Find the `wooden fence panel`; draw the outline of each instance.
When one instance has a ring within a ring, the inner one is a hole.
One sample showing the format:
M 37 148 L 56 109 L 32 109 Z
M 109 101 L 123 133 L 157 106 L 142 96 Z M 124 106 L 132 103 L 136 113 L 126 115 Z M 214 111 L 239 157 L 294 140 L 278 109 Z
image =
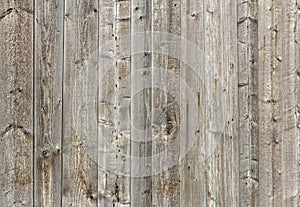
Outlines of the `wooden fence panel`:
M 113 207 L 172 206 L 239 206 L 268 207 L 272 206 L 295 207 L 300 205 L 299 187 L 300 173 L 299 139 L 300 41 L 300 4 L 299 0 L 134 0 L 17 0 L 13 1 L 1 0 L 0 6 L 0 206 L 109 206 Z

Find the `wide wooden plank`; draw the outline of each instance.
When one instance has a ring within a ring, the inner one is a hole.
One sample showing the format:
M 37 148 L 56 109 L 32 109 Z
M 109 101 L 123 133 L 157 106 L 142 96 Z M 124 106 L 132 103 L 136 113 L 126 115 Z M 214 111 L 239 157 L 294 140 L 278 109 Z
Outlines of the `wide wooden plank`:
M 98 61 L 93 59 L 93 54 L 98 54 L 98 1 L 77 0 L 75 1 L 65 1 L 65 7 L 64 22 L 65 26 L 64 37 L 64 52 L 63 115 L 63 155 L 62 206 L 97 206 L 98 202 L 97 193 L 98 188 L 97 147 L 97 94 L 98 72 Z
M 35 152 L 34 150 L 35 158 L 35 187 L 35 206 L 60 206 L 61 204 L 61 155 L 62 129 L 62 85 L 63 63 L 63 36 L 64 32 L 63 23 L 64 8 L 63 1 L 47 1 L 37 0 L 35 3 L 35 63 L 34 80 L 35 92 L 35 105 L 34 109 L 35 113 Z
M 0 148 L 1 152 L 0 159 L 0 206 L 33 206 L 33 141 L 34 137 L 33 132 L 33 104 L 34 100 L 33 95 L 33 0 L 15 1 L 3 0 L 0 4 L 0 49 L 1 53 L 0 58 L 0 112 L 1 116 L 0 121 Z

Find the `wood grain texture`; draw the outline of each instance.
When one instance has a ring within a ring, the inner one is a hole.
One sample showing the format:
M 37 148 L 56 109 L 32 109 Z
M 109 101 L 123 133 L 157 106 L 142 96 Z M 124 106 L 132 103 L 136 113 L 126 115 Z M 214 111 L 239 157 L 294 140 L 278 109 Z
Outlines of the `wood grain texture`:
M 89 61 L 93 54 L 98 52 L 98 1 L 75 0 L 77 1 L 65 1 L 65 10 L 64 19 L 65 23 L 64 38 L 64 61 L 63 106 L 63 161 L 62 190 L 62 206 L 97 206 L 98 201 L 97 196 L 98 184 L 97 179 L 98 175 L 97 162 L 93 155 L 97 155 L 97 94 L 98 66 L 97 62 L 91 65 Z
M 259 41 L 259 66 L 260 70 L 259 77 L 259 167 L 259 206 L 299 206 L 299 200 L 298 191 L 299 167 L 297 167 L 298 147 L 299 135 L 297 125 L 298 121 L 297 100 L 298 79 L 296 75 L 299 65 L 295 65 L 299 59 L 296 55 L 299 50 L 296 39 L 297 17 L 299 10 L 295 1 L 284 2 L 276 1 L 266 1 L 259 4 L 258 19 L 261 23 L 258 29 Z
M 296 207 L 300 205 L 300 175 L 299 122 L 300 81 L 300 0 L 294 0 L 201 0 L 53 0 L 2 0 L 0 7 L 0 206 L 43 206 L 156 207 L 175 206 L 192 207 L 196 206 L 233 207 Z M 182 37 L 180 41 L 172 42 L 171 35 Z M 166 155 L 174 155 L 166 160 Z
M 35 173 L 35 206 L 61 206 L 61 173 L 62 169 L 61 162 L 62 122 L 62 99 L 63 51 L 63 37 L 64 31 L 63 22 L 64 8 L 63 1 L 42 1 L 36 0 L 35 5 L 35 48 L 34 52 L 35 58 L 34 84 L 35 88 L 35 105 L 34 109 L 35 113 L 35 123 L 34 127 L 35 131 Z
M 142 32 L 152 31 L 152 1 L 144 0 L 131 0 L 131 34 L 141 34 L 138 39 L 133 39 L 134 35 L 131 38 L 131 72 L 130 76 L 131 84 L 131 94 L 130 115 L 131 121 L 130 140 L 131 138 L 130 147 L 130 177 L 131 175 L 130 184 L 131 206 L 152 206 L 152 182 L 151 173 L 145 176 L 144 173 L 152 172 L 152 167 L 147 158 L 152 156 L 152 143 L 146 140 L 152 136 L 151 127 L 151 118 L 148 116 L 152 114 L 151 105 L 152 98 L 150 89 L 143 86 L 151 84 L 151 79 L 152 75 L 151 71 L 142 72 L 141 69 L 152 68 L 152 55 L 151 51 L 152 41 L 152 35 L 147 33 Z M 136 48 L 142 48 L 142 54 Z
M 257 11 L 257 1 L 249 1 L 245 3 L 244 1 L 238 1 L 238 35 L 237 39 L 238 43 L 238 81 L 239 123 L 239 130 L 240 164 L 240 189 L 241 193 L 240 206 L 258 206 L 258 128 L 258 93 L 257 88 L 258 55 L 257 48 L 258 44 Z
M 170 35 L 180 36 L 180 1 L 158 1 L 154 0 L 152 6 L 152 30 L 154 33 L 153 41 L 157 41 L 156 33 L 160 32 L 167 35 L 161 36 L 162 45 L 157 46 L 157 42 L 152 42 L 152 68 L 156 71 L 152 73 L 152 101 L 151 105 L 152 109 L 152 118 L 151 123 L 153 131 L 152 138 L 152 157 L 157 157 L 157 159 L 153 159 L 152 180 L 152 206 L 180 206 L 180 183 L 179 160 L 179 154 L 171 152 L 180 152 L 180 145 L 175 143 L 179 138 L 178 134 L 180 122 L 180 81 L 179 76 L 180 62 L 179 58 L 172 56 L 176 47 L 166 43 L 171 40 Z M 171 165 L 166 169 L 165 157 L 170 153 L 177 161 Z M 167 152 L 170 145 L 172 145 L 172 151 Z
M 180 151 L 181 155 L 187 151 L 189 143 L 192 139 L 189 136 L 189 118 L 193 112 L 199 116 L 204 115 L 207 107 L 205 89 L 203 86 L 203 81 L 205 81 L 201 74 L 205 65 L 201 60 L 205 59 L 204 55 L 205 29 L 204 7 L 206 3 L 192 0 L 190 1 L 180 1 L 181 9 L 181 35 L 186 41 L 190 41 L 193 45 L 199 48 L 201 53 L 195 53 L 190 46 L 185 46 L 182 50 L 181 58 L 187 60 L 186 63 L 181 62 L 180 67 L 180 79 L 182 79 L 184 84 L 180 84 L 180 103 L 183 108 L 181 111 L 180 122 L 184 123 L 183 127 L 179 129 L 185 133 L 180 133 Z M 205 118 L 197 120 L 197 128 L 200 132 L 199 134 L 195 133 L 195 139 L 194 146 L 190 149 L 188 153 L 180 162 L 180 206 L 206 205 L 207 195 L 205 176 L 205 171 L 204 167 L 205 163 L 201 156 L 206 152 L 199 152 L 204 149 L 205 141 L 205 132 L 204 127 L 207 123 Z M 197 106 L 196 111 L 192 111 L 190 104 L 190 100 L 186 93 L 190 89 L 195 91 L 195 98 L 197 102 Z M 194 59 L 200 60 L 198 68 L 191 68 L 187 63 L 192 61 Z M 202 77 L 198 77 L 193 70 L 194 70 Z M 188 55 L 193 52 L 193 56 Z
M 1 53 L 0 58 L 0 111 L 1 115 L 0 122 L 0 148 L 1 152 L 0 159 L 0 206 L 33 206 L 33 141 L 34 137 L 33 133 L 33 104 L 34 100 L 33 93 L 33 1 L 29 0 L 19 1 L 5 1 L 0 2 L 0 49 Z

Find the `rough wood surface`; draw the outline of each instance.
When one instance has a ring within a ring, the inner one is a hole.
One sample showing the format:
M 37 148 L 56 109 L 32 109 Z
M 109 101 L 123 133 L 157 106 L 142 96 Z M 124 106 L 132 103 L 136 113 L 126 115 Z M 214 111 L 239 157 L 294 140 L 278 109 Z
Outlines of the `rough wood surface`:
M 98 1 L 77 0 L 75 1 L 65 1 L 64 28 L 64 55 L 63 110 L 63 147 L 62 151 L 63 155 L 62 186 L 62 206 L 97 206 L 98 202 L 97 196 L 98 184 L 97 179 L 98 175 L 97 160 L 92 159 L 91 155 L 97 154 L 97 102 L 97 88 L 98 72 L 97 61 L 95 65 L 87 64 L 92 55 L 98 51 Z
M 56 199 L 61 197 L 61 174 L 62 168 L 61 164 L 62 118 L 62 86 L 63 64 L 63 37 L 64 31 L 63 24 L 64 6 L 62 1 L 46 1 L 39 0 L 35 2 L 35 47 L 34 54 L 35 60 L 34 71 L 35 101 L 34 105 L 35 117 L 34 127 L 35 131 L 35 173 L 35 190 L 34 194 L 35 200 L 35 206 L 61 206 L 61 199 Z
M 152 47 L 152 35 L 147 33 L 142 32 L 152 31 L 152 1 L 144 0 L 131 0 L 131 34 L 140 34 L 138 39 L 131 38 L 131 72 L 130 76 L 131 82 L 131 93 L 130 116 L 131 120 L 130 141 L 130 148 L 131 168 L 130 177 L 131 175 L 130 184 L 131 206 L 147 206 L 152 205 L 152 180 L 151 176 L 140 176 L 143 172 L 147 173 L 152 171 L 152 165 L 146 159 L 152 155 L 152 142 L 147 140 L 152 134 L 151 117 L 149 117 L 152 113 L 151 102 L 152 98 L 150 89 L 143 86 L 151 84 L 152 79 L 152 75 L 151 71 L 142 72 L 141 69 L 152 68 L 152 53 L 150 52 Z M 142 48 L 142 54 L 135 48 Z
M 238 83 L 239 129 L 239 142 L 240 152 L 239 156 L 240 170 L 240 206 L 258 206 L 258 93 L 257 89 L 258 57 L 257 48 L 258 44 L 257 11 L 257 1 L 250 1 L 246 3 L 243 0 L 238 2 L 238 35 L 237 39 L 238 43 Z
M 34 137 L 33 122 L 33 105 L 34 101 L 33 92 L 33 19 L 33 0 L 15 1 L 5 0 L 0 3 L 0 82 L 0 151 L 0 206 L 32 206 L 33 204 L 33 142 Z
M 300 205 L 299 97 L 300 83 L 300 0 L 201 0 L 53 0 L 1 0 L 0 8 L 0 206 L 79 206 L 120 207 L 167 206 L 270 207 L 274 206 L 295 207 Z

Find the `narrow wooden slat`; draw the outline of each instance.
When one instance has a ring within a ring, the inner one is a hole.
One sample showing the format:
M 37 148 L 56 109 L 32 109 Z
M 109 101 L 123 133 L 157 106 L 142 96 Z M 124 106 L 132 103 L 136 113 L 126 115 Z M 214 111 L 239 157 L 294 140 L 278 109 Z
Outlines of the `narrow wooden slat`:
M 115 81 L 117 85 L 116 90 L 115 104 L 116 110 L 115 120 L 116 124 L 116 145 L 117 163 L 120 172 L 116 179 L 116 191 L 118 206 L 123 207 L 130 207 L 130 159 L 126 158 L 130 153 L 130 136 L 128 132 L 131 128 L 130 123 L 130 109 L 129 111 L 130 101 L 131 92 L 130 63 L 130 48 L 131 44 L 130 37 L 130 23 L 131 17 L 130 1 L 126 0 L 124 1 L 116 2 L 115 30 L 114 34 L 116 46 L 116 55 L 119 56 L 116 60 L 116 70 Z
M 279 46 L 276 48 L 275 52 L 279 51 L 274 58 L 278 62 L 282 62 L 282 72 L 277 75 L 282 75 L 278 82 L 274 82 L 274 88 L 282 93 L 281 95 L 283 108 L 279 113 L 273 115 L 273 120 L 276 122 L 282 123 L 283 126 L 281 132 L 283 137 L 274 137 L 275 145 L 281 144 L 282 148 L 281 155 L 281 167 L 277 168 L 274 168 L 274 173 L 281 175 L 282 185 L 281 187 L 282 191 L 282 199 L 277 201 L 274 205 L 288 206 L 292 206 L 294 207 L 299 206 L 299 175 L 300 177 L 299 168 L 299 138 L 298 117 L 299 113 L 298 90 L 299 86 L 297 74 L 297 70 L 300 66 L 296 64 L 300 57 L 295 55 L 299 49 L 297 45 L 296 38 L 297 23 L 299 20 L 299 4 L 294 0 L 283 2 L 275 1 L 277 5 L 282 6 L 282 12 L 280 15 L 279 31 L 282 31 L 282 42 L 278 42 Z
M 295 146 L 296 153 L 296 157 L 295 161 L 299 166 L 300 162 L 300 144 L 299 146 L 300 138 L 300 130 L 299 132 L 300 126 L 300 112 L 299 108 L 300 98 L 300 51 L 300 43 L 299 45 L 300 39 L 300 20 L 299 22 L 300 16 L 300 1 L 298 0 L 296 2 L 297 8 L 297 12 L 295 15 L 295 26 L 293 31 L 295 36 L 294 37 L 294 45 L 295 43 L 294 52 L 294 57 L 295 65 L 296 71 L 295 69 L 296 74 L 293 75 L 297 76 L 295 78 L 296 101 L 298 110 L 296 110 L 296 124 L 298 129 L 299 130 L 295 132 L 296 136 L 296 148 Z M 299 185 L 300 175 L 299 168 L 297 168 L 297 172 L 296 176 L 295 183 L 297 183 L 296 188 L 298 189 L 296 189 L 298 196 L 300 193 L 300 183 Z M 299 197 L 294 197 L 296 198 L 296 202 L 295 203 L 299 206 L 300 204 Z
M 204 78 L 205 82 L 205 91 L 207 94 L 203 98 L 207 100 L 205 113 L 206 123 L 202 128 L 205 132 L 203 141 L 205 144 L 205 150 L 204 179 L 206 183 L 206 205 L 227 206 L 238 206 L 239 199 L 239 179 L 238 148 L 239 144 L 238 131 L 238 115 L 236 111 L 238 107 L 238 87 L 237 83 L 238 79 L 237 38 L 237 3 L 232 1 L 207 1 L 204 6 L 205 40 L 204 44 L 205 58 L 208 59 L 205 68 L 207 73 Z M 223 23 L 218 26 L 221 21 Z
M 178 142 L 179 136 L 178 136 L 180 121 L 180 88 L 179 77 L 180 59 L 171 55 L 174 54 L 176 47 L 172 48 L 173 45 L 167 44 L 170 40 L 171 35 L 180 36 L 180 1 L 176 0 L 163 2 L 154 0 L 153 3 L 152 23 L 154 35 L 153 41 L 158 41 L 158 33 L 162 33 L 160 41 L 166 45 L 158 45 L 158 42 L 153 42 L 152 48 L 156 50 L 152 54 L 152 68 L 154 71 L 152 75 L 152 125 L 153 129 L 152 142 L 152 153 L 153 157 L 158 156 L 158 159 L 153 159 L 153 166 L 156 166 L 152 170 L 152 205 L 157 206 L 180 206 L 179 150 L 180 145 L 174 143 Z M 166 163 L 164 159 L 168 154 L 174 154 L 175 163 Z M 165 166 L 170 165 L 168 169 Z M 170 149 L 171 145 L 175 145 Z M 174 44 L 179 45 L 179 43 Z
M 257 1 L 239 1 L 238 6 L 238 60 L 239 78 L 238 80 L 239 94 L 238 98 L 239 102 L 239 123 L 240 161 L 239 159 L 240 167 L 240 189 L 241 193 L 240 206 L 258 206 L 258 129 L 258 105 L 257 82 L 257 68 L 258 64 L 257 39 Z
M 97 104 L 98 61 L 93 62 L 91 59 L 93 55 L 98 53 L 98 1 L 76 0 L 78 1 L 65 1 L 65 13 L 64 18 L 65 22 L 64 43 L 64 74 L 63 97 L 63 157 L 62 206 L 97 206 L 98 201 L 97 194 L 98 186 L 97 177 L 98 173 L 97 162 Z
M 223 186 L 221 188 L 223 200 L 221 206 L 240 206 L 239 201 L 241 196 L 239 180 L 239 169 L 241 168 L 239 164 L 239 146 L 240 140 L 238 128 L 239 126 L 239 119 L 237 111 L 239 107 L 238 102 L 238 71 L 240 67 L 238 60 L 238 40 L 237 36 L 238 32 L 238 2 L 236 1 L 227 0 L 221 2 L 220 9 L 221 16 L 220 20 L 221 24 L 221 32 L 220 37 L 222 41 L 221 46 L 222 60 L 220 68 L 221 78 L 221 83 L 218 89 L 219 91 L 219 99 L 218 106 L 220 115 L 218 115 L 223 122 L 219 122 L 219 126 L 222 134 L 223 144 L 221 147 L 221 161 L 219 164 L 221 173 L 221 182 Z
M 152 2 L 145 0 L 131 0 L 131 69 L 131 103 L 130 108 L 131 126 L 130 137 L 131 141 L 130 145 L 131 169 L 130 193 L 131 197 L 131 206 L 150 206 L 152 202 L 151 193 L 152 192 L 151 177 L 152 166 L 148 159 L 152 154 L 152 142 L 145 142 L 152 135 L 151 130 L 151 119 L 148 118 L 151 113 L 151 90 L 143 87 L 146 85 L 150 85 L 152 73 L 148 69 L 145 73 L 138 71 L 152 67 L 152 55 L 150 51 L 151 49 L 151 35 L 140 34 L 147 31 L 151 31 L 151 24 Z M 137 47 L 142 49 L 141 54 Z
M 1 53 L 0 58 L 0 112 L 1 116 L 0 121 L 0 148 L 1 152 L 0 159 L 0 206 L 33 206 L 33 167 L 32 163 L 33 159 L 33 104 L 34 100 L 33 95 L 33 0 L 15 1 L 11 1 L 5 0 L 0 2 L 0 49 Z
M 272 63 L 273 59 L 272 48 L 272 30 L 271 32 L 272 24 L 272 1 L 267 0 L 265 1 L 258 1 L 258 50 L 259 52 L 258 79 L 259 107 L 259 179 L 259 206 L 261 207 L 274 206 L 273 187 L 274 182 L 273 177 L 273 168 L 272 164 L 273 152 L 273 139 L 272 132 L 273 134 L 272 119 L 272 105 L 278 100 L 274 100 L 272 93 Z
M 284 123 L 282 117 L 284 113 L 284 103 L 283 99 L 284 95 L 283 85 L 284 75 L 284 68 L 281 61 L 280 61 L 283 54 L 282 46 L 282 39 L 285 36 L 283 32 L 284 23 L 282 21 L 282 15 L 283 3 L 280 1 L 274 1 L 271 9 L 273 13 L 272 27 L 269 29 L 272 33 L 272 71 L 272 94 L 273 100 L 276 100 L 273 105 L 272 121 L 273 129 L 273 156 L 272 160 L 273 164 L 272 168 L 273 174 L 273 179 L 274 183 L 273 185 L 274 193 L 273 191 L 274 202 L 274 206 L 281 205 L 282 199 L 283 188 L 284 184 L 282 181 L 282 153 L 283 151 L 282 146 L 283 146 L 282 142 L 284 130 Z
M 204 17 L 204 6 L 203 2 L 195 1 L 181 1 L 181 35 L 187 42 L 189 41 L 195 48 L 199 49 L 199 53 L 193 50 L 193 48 L 185 46 L 182 50 L 182 59 L 189 60 L 185 63 L 181 62 L 180 69 L 180 79 L 183 81 L 184 85 L 180 85 L 180 105 L 184 107 L 180 111 L 182 115 L 179 122 L 184 123 L 184 128 L 179 128 L 186 134 L 181 134 L 180 140 L 181 156 L 183 160 L 181 160 L 180 179 L 180 206 L 190 206 L 205 205 L 207 194 L 205 184 L 205 169 L 204 171 L 205 158 L 201 156 L 204 155 L 204 134 L 205 118 L 202 117 L 205 112 L 206 102 L 204 82 L 204 75 L 203 73 L 205 65 L 202 61 L 205 60 L 204 53 L 204 46 L 205 36 Z M 189 142 L 194 139 L 191 135 L 189 127 L 191 113 L 197 113 L 197 129 L 199 129 L 199 134 L 195 133 L 195 141 L 192 148 L 188 149 Z M 189 98 L 186 94 L 189 90 L 194 91 L 194 98 L 197 102 L 197 111 L 193 111 L 187 107 L 192 105 Z M 190 68 L 189 62 L 195 60 L 200 60 L 196 68 Z M 184 155 L 187 151 L 189 150 L 188 154 Z
M 115 17 L 116 11 L 115 2 L 103 0 L 104 1 L 99 1 L 100 22 L 99 27 L 99 44 L 100 48 L 99 61 L 100 66 L 99 73 L 99 77 L 101 77 L 98 81 L 99 89 L 98 96 L 98 152 L 98 195 L 98 206 L 112 206 L 116 201 L 116 172 L 112 170 L 116 168 L 115 157 L 116 152 L 114 146 L 116 134 L 115 129 L 114 111 L 115 103 L 115 78 L 116 74 L 115 67 L 116 62 L 115 57 L 116 44 L 115 41 Z
M 35 127 L 35 173 L 35 206 L 61 206 L 61 143 L 62 121 L 62 85 L 63 63 L 63 16 L 64 8 L 63 1 L 46 1 L 37 0 L 35 3 L 35 66 L 34 77 L 35 75 Z

